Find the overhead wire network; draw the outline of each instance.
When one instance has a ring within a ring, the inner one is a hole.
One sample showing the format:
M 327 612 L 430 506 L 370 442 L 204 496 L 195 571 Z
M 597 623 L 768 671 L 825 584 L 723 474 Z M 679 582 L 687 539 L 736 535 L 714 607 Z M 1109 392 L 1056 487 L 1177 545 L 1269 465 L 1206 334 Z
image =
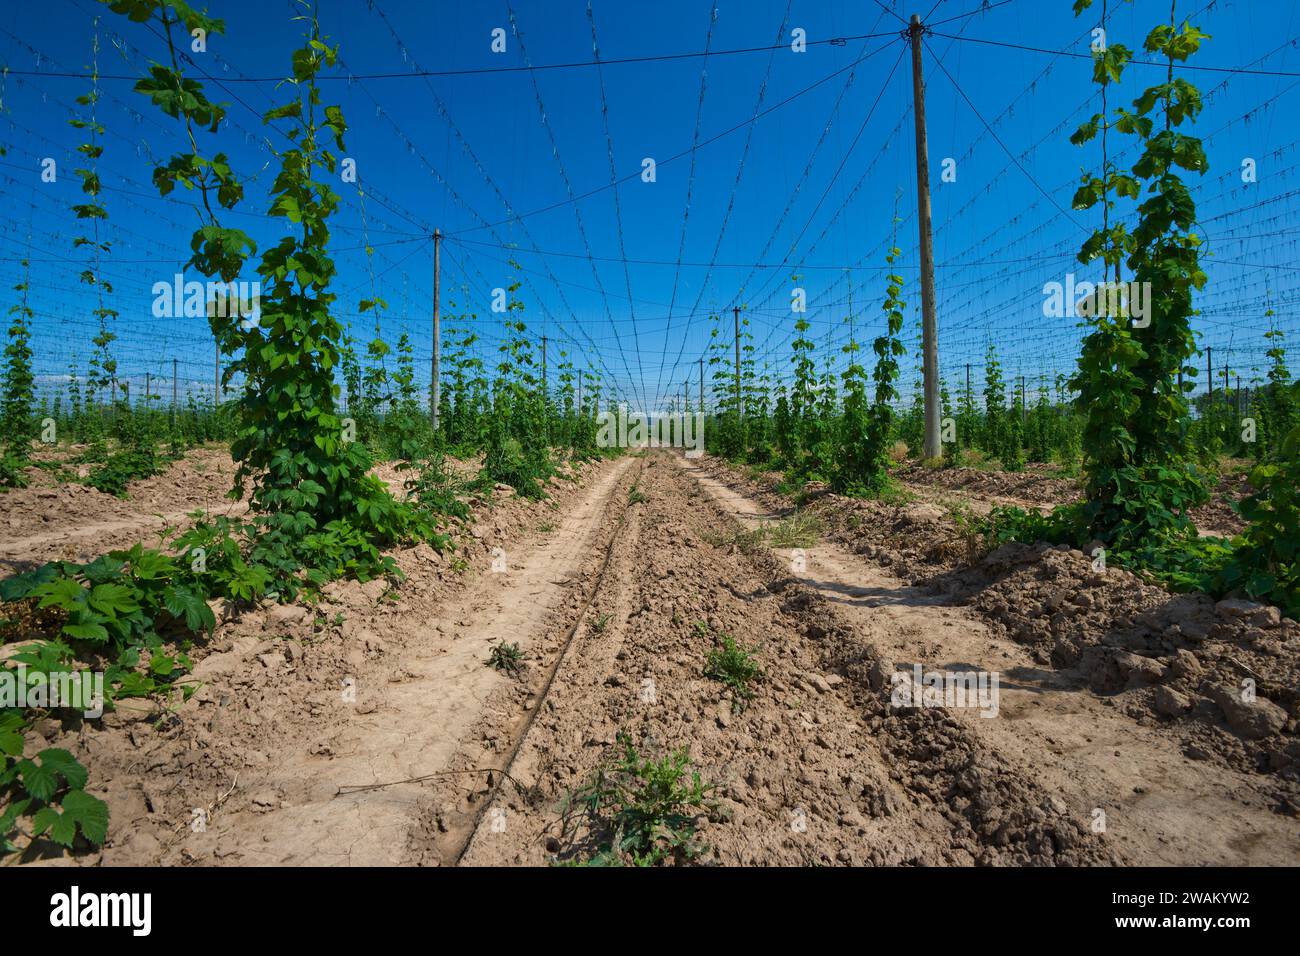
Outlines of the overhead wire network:
M 841 23 L 823 17 L 795 53 L 796 4 L 781 0 L 740 9 L 720 2 L 674 27 L 675 48 L 647 52 L 628 47 L 630 31 L 615 9 L 590 0 L 559 29 L 537 10 L 503 0 L 493 14 L 506 29 L 510 52 L 497 63 L 427 69 L 420 60 L 435 55 L 419 11 L 398 0 L 369 1 L 356 15 L 331 25 L 344 50 L 326 92 L 345 96 L 361 173 L 333 222 L 339 315 L 357 321 L 356 297 L 402 298 L 383 318 L 385 335 L 410 337 L 425 385 L 433 351 L 428 329 L 433 231 L 442 231 L 444 315 L 477 335 L 476 354 L 489 363 L 504 338 L 492 291 L 518 280 L 534 341 L 549 340 L 624 402 L 662 407 L 698 378 L 711 341 L 731 345 L 731 310 L 741 308 L 749 340 L 744 359 L 778 386 L 790 376 L 790 277 L 805 285 L 821 374 L 841 374 L 844 344 L 876 334 L 887 247 L 896 235 L 911 323 L 917 321 L 919 256 L 911 149 L 912 101 L 904 70 L 908 17 L 897 2 L 874 0 Z M 940 372 L 955 388 L 992 342 L 1009 374 L 1038 388 L 1071 370 L 1083 330 L 1075 323 L 1044 319 L 1042 283 L 1085 271 L 1074 256 L 1092 221 L 1070 203 L 1079 176 L 1096 170 L 1099 157 L 1064 140 L 1096 106 L 1086 15 L 1055 36 L 1023 21 L 1026 3 L 934 0 L 921 15 L 934 175 L 950 159 L 957 177 L 935 185 Z M 1211 281 L 1197 299 L 1196 331 L 1230 371 L 1259 378 L 1269 327 L 1300 343 L 1300 230 L 1292 229 L 1300 194 L 1296 141 L 1274 122 L 1300 86 L 1293 38 L 1280 33 L 1237 63 L 1213 42 L 1175 73 L 1205 84 L 1206 111 L 1192 131 L 1212 154 L 1212 175 L 1190 178 Z M 113 284 L 115 346 L 124 378 L 183 376 L 183 392 L 212 388 L 213 346 L 205 319 L 176 317 L 161 331 L 146 309 L 155 280 L 186 269 L 191 197 L 157 195 L 148 175 L 177 133 L 127 85 L 148 68 L 151 40 L 86 0 L 56 0 L 63 11 L 104 35 L 109 66 L 98 74 L 107 147 L 97 165 L 110 215 L 101 228 L 110 248 L 98 270 Z M 30 249 L 20 227 L 0 232 L 0 281 L 18 282 L 26 269 L 40 271 L 31 299 L 38 318 L 38 383 L 56 391 L 88 353 L 97 322 L 85 302 L 71 187 L 49 188 L 39 180 L 40 162 L 53 156 L 65 172 L 78 163 L 78 131 L 41 121 L 40 110 L 71 116 L 90 76 L 74 54 L 11 23 L 0 26 L 3 208 L 8 222 L 33 222 Z M 281 226 L 256 199 L 287 140 L 260 120 L 282 78 L 232 44 L 215 44 L 212 54 L 185 53 L 183 66 L 229 104 L 219 135 L 231 141 L 251 198 L 228 215 L 264 239 Z M 1132 46 L 1169 10 L 1135 3 L 1108 26 Z M 513 147 L 484 139 L 483 103 L 502 111 Z M 632 90 L 656 94 L 661 80 L 677 96 L 666 124 Z M 1180 3 L 1179 17 L 1223 23 L 1215 3 Z M 1131 90 L 1168 64 L 1137 56 Z M 640 156 L 653 153 L 659 182 L 647 187 Z M 1262 175 L 1245 183 L 1236 163 L 1252 157 Z M 1120 139 L 1111 159 L 1132 162 L 1132 144 Z M 1010 84 L 985 82 L 995 64 Z M 903 402 L 916 398 L 905 374 Z

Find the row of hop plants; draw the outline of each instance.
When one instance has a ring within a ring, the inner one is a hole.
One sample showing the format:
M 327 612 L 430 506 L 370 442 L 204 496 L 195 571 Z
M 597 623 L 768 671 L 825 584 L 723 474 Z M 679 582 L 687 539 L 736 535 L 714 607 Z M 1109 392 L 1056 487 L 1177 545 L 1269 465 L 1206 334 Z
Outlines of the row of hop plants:
M 20 652 L 31 673 L 87 663 L 106 667 L 111 697 L 185 695 L 188 657 L 165 649 L 213 627 L 208 599 L 290 598 L 342 575 L 400 577 L 385 546 L 417 538 L 446 544 L 438 528 L 461 512 L 441 461 L 448 448 L 483 455 L 481 482 L 502 482 L 535 496 L 558 468 L 557 446 L 574 458 L 593 457 L 602 384 L 595 378 L 583 392 L 568 357 L 561 353 L 557 391 L 545 388 L 514 283 L 494 366 L 477 356 L 471 316 L 452 324 L 440 433 L 433 434 L 415 393 L 409 343 L 401 340 L 391 381 L 378 329 L 362 360 L 334 313 L 328 223 L 340 200 L 318 173 L 334 171 L 347 127 L 340 109 L 321 103 L 315 77 L 338 58 L 308 11 L 305 43 L 293 56 L 290 99 L 267 113 L 266 121 L 288 127 L 269 212 L 286 220 L 291 232 L 263 253 L 257 270 L 269 292 L 256 327 L 209 319 L 226 363 L 225 383 L 238 374 L 245 387 L 224 411 L 238 469 L 236 496 L 249 487 L 252 506 L 248 520 L 201 520 L 163 549 L 119 550 L 85 565 L 58 561 L 2 582 L 9 635 L 40 635 Z M 1047 516 L 1010 510 L 994 513 L 989 537 L 1102 542 L 1118 560 L 1151 570 L 1175 584 L 1246 593 L 1297 611 L 1300 430 L 1295 425 L 1296 385 L 1277 358 L 1267 388 L 1256 393 L 1265 440 L 1255 443 L 1254 493 L 1241 507 L 1249 530 L 1229 543 L 1197 538 L 1185 512 L 1206 498 L 1202 464 L 1215 437 L 1213 404 L 1193 422 L 1186 396 L 1194 387 L 1191 293 L 1205 282 L 1197 260 L 1194 203 L 1176 170 L 1205 171 L 1200 141 L 1175 130 L 1201 109 L 1194 86 L 1172 77 L 1111 118 L 1105 100 L 1132 54 L 1116 43 L 1094 59 L 1104 109 L 1074 135 L 1077 143 L 1102 139 L 1102 173 L 1086 176 L 1074 205 L 1102 210 L 1103 224 L 1080 250 L 1079 261 L 1163 285 L 1150 326 L 1136 329 L 1118 315 L 1092 318 L 1076 374 L 1032 410 L 1010 404 L 995 352 L 986 361 L 982 409 L 969 388 L 944 398 L 944 414 L 960 422 L 951 451 L 975 448 L 1013 468 L 1029 456 L 1081 457 L 1087 500 Z M 819 365 L 806 318 L 797 318 L 790 376 L 758 367 L 748 319 L 741 326 L 739 381 L 730 340 L 716 319 L 708 356 L 713 395 L 708 447 L 728 457 L 783 468 L 797 481 L 822 480 L 848 495 L 887 491 L 889 450 L 898 440 L 919 446 L 919 407 L 897 410 L 904 307 L 901 276 L 889 274 L 870 383 L 852 325 L 843 370 L 834 375 L 830 354 Z M 204 225 L 193 234 L 191 266 L 229 282 L 258 251 L 251 237 L 218 221 L 243 200 L 243 187 L 223 154 L 197 151 L 204 130 L 215 136 L 224 113 L 180 67 L 172 39 L 177 28 L 221 33 L 225 25 L 177 0 L 103 0 L 112 11 L 155 28 L 167 39 L 171 64 L 155 64 L 135 89 L 183 126 L 194 152 L 177 154 L 154 170 L 154 182 L 164 196 L 180 184 L 200 195 Z M 14 836 L 102 842 L 108 817 L 101 803 L 86 793 L 86 771 L 62 750 L 26 755 L 24 732 L 33 715 L 6 713 L 0 728 L 0 849 L 15 849 Z M 79 217 L 90 221 L 93 235 L 78 237 L 92 257 L 82 280 L 97 289 L 97 333 L 85 399 L 68 403 L 71 430 L 102 428 L 126 453 L 157 443 L 148 415 L 115 395 L 109 287 L 97 270 L 110 248 L 98 240 L 98 126 L 93 85 L 76 125 L 89 131 Z M 4 382 L 5 474 L 20 473 L 33 445 L 30 321 L 25 281 L 11 316 Z M 1186 61 L 1205 35 L 1171 22 L 1152 29 L 1145 50 Z M 372 452 L 401 459 L 412 471 L 409 499 L 395 499 L 370 472 Z M 1139 138 L 1143 154 L 1128 173 L 1109 161 L 1106 144 L 1112 129 Z M 336 370 L 341 370 L 361 440 L 346 441 Z M 1141 199 L 1131 231 L 1114 212 L 1118 198 Z
M 715 316 L 707 361 L 712 373 L 706 435 L 709 451 L 732 460 L 790 473 L 792 482 L 833 481 L 837 470 L 856 468 L 842 454 L 861 409 L 871 407 L 854 392 L 854 382 L 866 373 L 858 357 L 863 348 L 853 333 L 842 351 L 848 357 L 839 373 L 817 358 L 817 345 L 804 318 L 795 319 L 790 376 L 777 382 L 768 367 L 757 372 L 748 320 L 741 319 L 740 414 L 736 414 L 737 398 L 733 335 L 726 335 Z M 964 465 L 1018 471 L 1030 463 L 1055 465 L 1066 475 L 1080 474 L 1088 406 L 1074 390 L 1073 376 L 1007 382 L 995 346 L 990 342 L 978 377 L 940 384 L 943 454 L 939 466 Z M 1265 333 L 1269 363 L 1264 379 L 1254 379 L 1245 392 L 1221 386 L 1190 401 L 1194 414 L 1188 422 L 1188 438 L 1197 463 L 1210 475 L 1218 471 L 1224 457 L 1263 461 L 1276 454 L 1288 433 L 1300 420 L 1300 410 L 1279 329 Z M 918 377 L 910 401 L 902 404 L 894 384 L 901 372 L 896 367 L 891 374 L 888 446 L 900 458 L 922 447 L 925 425 L 922 387 Z M 693 398 L 688 392 L 682 406 L 691 411 Z
M 1203 175 L 1208 165 L 1201 141 L 1183 130 L 1203 108 L 1198 89 L 1173 71 L 1197 52 L 1206 34 L 1172 17 L 1149 31 L 1143 51 L 1170 64 L 1166 79 L 1112 113 L 1115 88 L 1134 54 L 1121 42 L 1094 53 L 1093 74 L 1102 106 L 1070 139 L 1077 145 L 1099 143 L 1100 170 L 1085 173 L 1073 201 L 1075 209 L 1099 211 L 1102 222 L 1083 243 L 1077 260 L 1101 268 L 1107 280 L 1147 282 L 1157 290 L 1149 323 L 1134 325 L 1126 314 L 1089 316 L 1076 371 L 1055 381 L 1053 395 L 1041 383 L 1032 406 L 1023 391 L 1011 398 L 993 345 L 986 355 L 982 396 L 963 382 L 955 397 L 945 383 L 942 416 L 956 424 L 944 446 L 948 463 L 983 457 L 1015 470 L 1030 461 L 1055 461 L 1083 478 L 1085 501 L 1045 515 L 1013 509 L 996 509 L 986 529 L 991 540 L 1048 540 L 1106 549 L 1111 560 L 1144 570 L 1174 586 L 1249 596 L 1274 603 L 1294 615 L 1300 610 L 1300 386 L 1290 375 L 1281 330 L 1266 332 L 1269 367 L 1246 401 L 1230 388 L 1206 389 L 1196 401 L 1198 348 L 1191 324 L 1194 294 L 1207 282 L 1200 263 L 1195 204 L 1183 174 Z M 888 488 L 888 447 L 921 447 L 925 421 L 919 384 L 911 407 L 897 409 L 898 356 L 903 355 L 901 277 L 889 275 L 884 306 L 886 332 L 875 340 L 874 396 L 868 397 L 855 331 L 851 324 L 845 368 L 836 376 L 829 353 L 819 359 L 806 317 L 797 314 L 788 375 L 756 374 L 749 323 L 740 325 L 740 376 L 731 350 L 738 344 L 716 318 L 706 359 L 713 372 L 712 427 L 706 432 L 710 450 L 731 459 L 784 471 L 791 485 L 819 479 L 848 494 L 879 494 Z M 1248 477 L 1253 493 L 1239 505 L 1247 530 L 1229 541 L 1198 536 L 1187 513 L 1207 500 L 1224 455 L 1255 459 Z M 1113 160 L 1115 135 L 1136 139 L 1140 156 L 1126 169 Z M 1076 0 L 1077 14 L 1091 7 L 1091 0 Z
M 1112 113 L 1110 100 L 1134 53 L 1121 42 L 1093 54 L 1093 79 L 1100 91 L 1101 109 L 1070 137 L 1077 146 L 1096 142 L 1102 155 L 1099 173 L 1085 172 L 1073 202 L 1076 210 L 1097 209 L 1103 220 L 1082 245 L 1077 258 L 1083 264 L 1100 263 L 1108 277 L 1150 283 L 1154 291 L 1150 321 L 1138 326 L 1122 314 L 1092 316 L 1071 386 L 1086 417 L 1082 443 L 1085 501 L 1044 515 L 1015 509 L 996 509 L 988 526 L 992 540 L 1047 540 L 1105 549 L 1109 560 L 1139 569 L 1178 588 L 1247 596 L 1276 605 L 1294 617 L 1300 613 L 1300 391 L 1287 370 L 1280 332 L 1270 330 L 1268 384 L 1256 390 L 1250 409 L 1255 415 L 1254 441 L 1246 441 L 1242 409 L 1226 389 L 1206 393 L 1195 416 L 1189 396 L 1196 388 L 1198 352 L 1193 331 L 1194 295 L 1208 280 L 1200 265 L 1195 203 L 1183 175 L 1204 175 L 1209 165 L 1200 139 L 1184 131 L 1203 109 L 1201 95 L 1192 82 L 1174 75 L 1174 65 L 1192 58 L 1208 36 L 1186 21 L 1179 24 L 1171 12 L 1170 21 L 1151 28 L 1142 46 L 1145 53 L 1167 61 L 1167 77 Z M 1219 454 L 1244 452 L 1258 461 L 1248 474 L 1252 491 L 1238 506 L 1247 528 L 1229 540 L 1200 536 L 1188 513 L 1207 500 Z M 1113 161 L 1112 136 L 1135 138 L 1141 153 L 1128 169 Z M 1076 15 L 1091 7 L 1093 0 L 1075 0 Z
M 79 216 L 91 226 L 76 244 L 89 255 L 83 281 L 94 290 L 98 325 L 86 376 L 72 375 L 67 398 L 48 409 L 35 403 L 27 281 L 11 311 L 3 376 L 3 483 L 22 484 L 39 443 L 42 419 L 52 417 L 64 439 L 79 442 L 106 490 L 127 491 L 131 481 L 164 467 L 166 457 L 205 440 L 227 440 L 237 468 L 231 498 L 248 497 L 251 509 L 242 519 L 195 514 L 189 530 L 164 532 L 162 547 L 115 550 L 88 563 L 56 561 L 0 581 L 0 631 L 9 664 L 23 664 L 32 683 L 87 667 L 104 673 L 108 709 L 124 698 L 148 698 L 164 709 L 192 693 L 189 651 L 214 629 L 213 601 L 313 600 L 320 586 L 339 577 L 401 579 L 390 546 L 419 540 L 446 549 L 453 524 L 468 514 L 445 455 L 482 456 L 481 484 L 508 483 L 524 495 L 542 496 L 546 482 L 569 462 L 598 456 L 596 414 L 605 400 L 599 375 L 582 378 L 565 352 L 545 388 L 514 284 L 495 364 L 484 361 L 467 313 L 450 322 L 439 430 L 435 433 L 416 385 L 410 340 L 400 337 L 393 357 L 379 330 L 383 300 L 372 294 L 359 311 L 375 311 L 376 334 L 360 357 L 349 330 L 337 319 L 329 227 L 340 201 L 332 186 L 348 127 L 343 112 L 321 99 L 318 76 L 336 65 L 339 50 L 321 35 L 313 4 L 302 3 L 303 40 L 280 87 L 286 97 L 263 117 L 284 139 L 266 211 L 284 223 L 283 235 L 260 250 L 253 238 L 221 220 L 245 200 L 245 186 L 219 145 L 225 106 L 209 99 L 202 83 L 185 74 L 178 45 L 196 30 L 220 36 L 225 23 L 182 0 L 100 0 L 109 10 L 163 40 L 168 54 L 135 83 L 135 90 L 175 124 L 186 147 L 152 169 L 153 184 L 164 197 L 180 187 L 194 198 L 201 223 L 191 238 L 189 268 L 227 283 L 254 267 L 263 289 L 259 322 L 208 315 L 222 360 L 222 391 L 231 398 L 220 407 L 169 409 L 118 388 L 108 284 L 99 271 L 112 246 L 100 240 L 98 225 L 107 218 L 95 170 L 104 130 L 96 117 L 98 68 L 74 125 L 86 132 Z M 87 792 L 88 774 L 72 755 L 56 748 L 30 753 L 28 729 L 48 709 L 3 710 L 0 723 L 0 855 L 51 840 L 68 848 L 102 843 L 107 833 L 108 807 Z M 399 460 L 408 494 L 396 496 L 371 472 L 376 457 Z
M 884 461 L 922 447 L 925 427 L 921 385 L 917 382 L 912 402 L 903 403 L 897 386 L 906 349 L 902 336 L 905 311 L 902 277 L 887 277 L 883 335 L 871 340 L 870 379 L 856 325 L 860 318 L 850 314 L 848 342 L 839 349 L 845 357 L 839 372 L 832 369 L 833 354 L 819 357 L 806 317 L 795 318 L 790 374 L 780 381 L 766 368 L 757 372 L 748 320 L 741 320 L 739 414 L 732 337 L 724 335 L 715 317 L 707 362 L 713 373 L 706 439 L 710 451 L 726 458 L 788 473 L 792 482 L 824 481 L 843 489 L 856 488 L 862 493 L 880 492 L 889 485 Z M 982 384 L 962 382 L 956 390 L 941 382 L 943 465 L 974 465 L 1019 470 L 1028 462 L 1056 463 L 1072 473 L 1078 469 L 1083 416 L 1061 375 L 1050 391 L 1040 380 L 1035 395 L 1009 394 L 994 346 L 988 346 Z M 862 456 L 879 452 L 875 465 L 865 464 Z M 870 448 L 862 444 L 868 430 L 872 437 Z M 890 265 L 899 253 L 894 249 L 886 259 Z

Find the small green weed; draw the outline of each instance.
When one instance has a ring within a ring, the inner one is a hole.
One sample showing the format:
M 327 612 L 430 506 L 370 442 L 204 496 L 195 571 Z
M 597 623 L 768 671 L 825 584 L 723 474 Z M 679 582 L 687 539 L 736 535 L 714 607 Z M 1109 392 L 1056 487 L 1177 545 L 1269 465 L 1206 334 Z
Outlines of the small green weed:
M 688 863 L 709 849 L 694 839 L 700 820 L 717 812 L 716 803 L 709 798 L 715 787 L 702 781 L 699 771 L 692 771 L 689 751 L 683 747 L 657 760 L 641 756 L 627 732 L 617 734 L 618 757 L 601 765 L 585 784 L 570 794 L 562 808 L 562 840 L 571 846 L 564 864 L 594 866 L 653 866 L 669 862 Z
M 720 682 L 733 692 L 732 710 L 739 713 L 754 696 L 753 684 L 762 679 L 764 673 L 754 655 L 757 648 L 749 648 L 739 644 L 726 633 L 718 635 L 718 646 L 708 653 L 703 676 Z
M 517 643 L 507 643 L 503 641 L 492 647 L 489 658 L 486 663 L 494 669 L 507 672 L 514 676 L 518 675 L 522 667 L 523 657 L 522 651 Z

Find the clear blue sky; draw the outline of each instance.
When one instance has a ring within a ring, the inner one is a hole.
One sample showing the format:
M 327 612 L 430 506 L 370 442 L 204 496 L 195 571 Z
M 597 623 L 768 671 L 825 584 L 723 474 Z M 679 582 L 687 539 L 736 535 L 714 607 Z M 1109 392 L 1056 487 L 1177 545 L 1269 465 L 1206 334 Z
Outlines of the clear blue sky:
M 588 367 L 603 369 L 635 404 L 657 408 L 698 370 L 714 311 L 742 304 L 751 320 L 760 359 L 784 375 L 789 366 L 791 272 L 802 272 L 814 333 L 838 366 L 850 311 L 863 338 L 879 330 L 883 267 L 895 209 L 909 304 L 919 302 L 910 62 L 898 33 L 912 11 L 936 25 L 925 52 L 942 369 L 955 386 L 972 362 L 977 383 L 986 341 L 996 342 L 1009 375 L 1047 376 L 1072 368 L 1080 335 L 1073 322 L 1042 317 L 1042 284 L 1063 279 L 1093 215 L 1068 211 L 1080 169 L 1099 160 L 1098 149 L 1071 147 L 1068 134 L 1099 107 L 1088 61 L 977 43 L 978 39 L 1084 54 L 1101 7 L 1076 20 L 1067 0 L 1012 0 L 973 17 L 982 0 L 860 0 L 624 3 L 591 0 L 601 59 L 712 52 L 710 57 L 527 72 L 499 68 L 592 61 L 593 35 L 585 1 L 321 0 L 322 29 L 342 48 L 339 76 L 483 69 L 499 72 L 329 81 L 323 97 L 342 106 L 350 126 L 346 153 L 357 162 L 378 294 L 390 303 L 384 337 L 411 332 L 424 376 L 429 362 L 432 227 L 444 230 L 444 311 L 473 310 L 489 349 L 500 327 L 489 309 L 490 289 L 510 282 L 509 255 L 521 262 L 529 328 Z M 93 298 L 77 280 L 86 253 L 74 249 L 79 132 L 66 123 L 87 81 L 48 73 L 86 70 L 97 29 L 102 74 L 138 74 L 161 50 L 157 38 L 90 0 L 10 4 L 0 31 L 0 63 L 15 71 L 3 79 L 0 281 L 14 284 L 30 227 L 38 370 L 47 385 L 58 385 L 75 351 L 84 370 L 95 326 Z M 1193 183 L 1213 262 L 1197 325 L 1220 365 L 1261 369 L 1266 300 L 1297 346 L 1296 111 L 1300 76 L 1188 73 L 1208 99 L 1196 132 L 1205 139 L 1212 170 Z M 113 248 L 103 269 L 113 283 L 120 374 L 141 383 L 146 371 L 169 383 L 172 357 L 179 360 L 182 391 L 211 382 L 212 345 L 205 319 L 153 319 L 150 286 L 171 277 L 186 257 L 195 214 L 183 202 L 156 199 L 147 158 L 179 149 L 178 128 L 121 80 L 104 79 L 99 118 L 108 126 L 100 166 Z M 262 138 L 283 143 L 257 116 L 277 100 L 274 84 L 226 81 L 283 74 L 301 29 L 287 0 L 213 0 L 208 9 L 228 26 L 194 62 L 213 77 L 208 94 L 229 104 L 229 122 L 204 147 L 225 150 L 250 185 L 240 214 L 226 217 L 267 247 L 285 224 L 263 216 L 275 163 Z M 1194 64 L 1300 72 L 1300 17 L 1293 2 L 1178 0 L 1178 11 L 1212 35 Z M 370 319 L 354 313 L 369 291 L 357 187 L 339 183 L 345 202 L 335 222 L 339 307 L 365 340 Z M 1168 18 L 1168 2 L 1110 2 L 1109 39 L 1138 49 L 1151 26 Z M 787 42 L 796 26 L 811 40 L 888 34 L 792 51 L 724 52 Z M 609 146 L 618 178 L 637 174 L 644 156 L 659 161 L 657 182 L 611 185 Z M 1125 103 L 1164 74 L 1134 65 L 1120 92 Z M 39 160 L 57 159 L 58 182 L 41 183 Z M 1258 161 L 1258 183 L 1241 183 L 1242 158 Z M 957 160 L 957 182 L 939 181 L 945 157 Z M 507 52 L 491 52 L 491 30 L 505 29 Z

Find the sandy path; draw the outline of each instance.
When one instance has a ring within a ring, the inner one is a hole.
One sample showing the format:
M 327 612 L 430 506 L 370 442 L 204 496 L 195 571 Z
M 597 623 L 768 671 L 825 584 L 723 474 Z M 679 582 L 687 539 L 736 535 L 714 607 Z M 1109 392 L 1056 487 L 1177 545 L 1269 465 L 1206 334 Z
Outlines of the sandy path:
M 411 862 L 408 837 L 417 817 L 423 791 L 420 783 L 406 783 L 339 795 L 339 789 L 409 780 L 443 771 L 491 696 L 511 680 L 484 665 L 492 645 L 503 640 L 519 644 L 525 655 L 532 655 L 549 616 L 565 601 L 604 523 L 608 504 L 634 461 L 626 458 L 603 473 L 542 543 L 517 553 L 506 551 L 507 572 L 485 574 L 446 607 L 427 607 L 392 617 L 392 631 L 381 635 L 386 644 L 401 650 L 372 665 L 362 665 L 355 679 L 355 701 L 316 701 L 346 715 L 333 721 L 325 740 L 289 740 L 263 775 L 239 783 L 253 798 L 242 808 L 215 815 L 206 832 L 186 835 L 185 845 L 193 854 L 215 849 L 219 861 L 243 865 L 393 865 Z
M 1000 713 L 995 719 L 961 712 L 961 719 L 978 737 L 1064 800 L 1072 813 L 1090 824 L 1096 809 L 1104 811 L 1107 831 L 1135 863 L 1177 865 L 1212 864 L 1292 865 L 1300 855 L 1300 835 L 1291 819 L 1272 812 L 1266 790 L 1256 779 L 1185 757 L 1172 737 L 1139 725 L 1069 678 L 1035 663 L 1021 645 L 993 637 L 974 613 L 913 589 L 860 557 L 835 546 L 823 544 L 807 550 L 807 570 L 794 576 L 823 594 L 883 654 L 901 666 L 919 663 L 927 670 L 988 670 L 1001 674 Z M 718 480 L 704 464 L 674 459 L 734 516 L 749 528 L 778 516 Z

